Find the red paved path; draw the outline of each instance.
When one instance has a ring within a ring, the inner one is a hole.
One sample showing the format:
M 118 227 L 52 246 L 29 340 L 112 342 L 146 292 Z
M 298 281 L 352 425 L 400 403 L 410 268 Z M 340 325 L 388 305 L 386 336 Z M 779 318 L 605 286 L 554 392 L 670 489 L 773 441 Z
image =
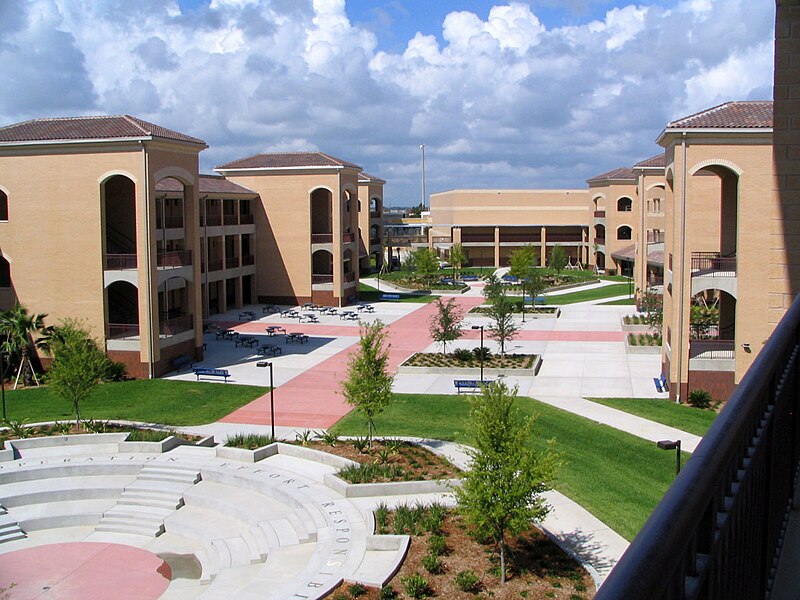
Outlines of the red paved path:
M 0 555 L 0 588 L 8 589 L 11 584 L 16 584 L 10 592 L 9 598 L 16 600 L 50 599 L 57 600 L 83 600 L 92 599 L 115 600 L 153 600 L 161 596 L 169 585 L 172 571 L 164 560 L 143 549 L 123 545 L 104 543 L 76 542 L 41 546 L 19 550 Z
M 350 411 L 351 407 L 338 392 L 340 383 L 345 375 L 350 350 L 344 350 L 281 386 L 275 388 L 275 421 L 278 426 L 328 428 Z M 391 345 L 389 356 L 392 370 L 414 353 L 420 351 L 431 343 L 428 327 L 429 318 L 436 310 L 434 303 L 423 306 L 388 326 Z M 526 341 L 616 342 L 624 339 L 626 333 L 615 331 L 524 331 L 519 333 L 516 339 Z M 265 425 L 270 424 L 270 410 L 269 393 L 220 419 L 222 422 Z M 290 332 L 299 330 L 312 335 L 345 335 L 358 336 L 358 326 L 337 326 L 288 322 L 282 325 Z M 230 323 L 231 327 L 244 333 L 263 333 L 265 325 L 261 323 Z M 482 297 L 462 297 L 456 299 L 465 311 L 484 302 Z M 464 330 L 464 339 L 478 339 L 479 331 Z

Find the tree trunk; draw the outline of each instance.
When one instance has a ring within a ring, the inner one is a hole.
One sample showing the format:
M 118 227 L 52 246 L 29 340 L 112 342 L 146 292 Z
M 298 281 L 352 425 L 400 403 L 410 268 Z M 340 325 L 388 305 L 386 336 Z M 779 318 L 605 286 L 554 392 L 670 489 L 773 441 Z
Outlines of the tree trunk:
M 505 553 L 505 548 L 504 543 L 501 542 L 499 545 L 500 547 L 500 582 L 502 586 L 506 581 L 506 576 Z

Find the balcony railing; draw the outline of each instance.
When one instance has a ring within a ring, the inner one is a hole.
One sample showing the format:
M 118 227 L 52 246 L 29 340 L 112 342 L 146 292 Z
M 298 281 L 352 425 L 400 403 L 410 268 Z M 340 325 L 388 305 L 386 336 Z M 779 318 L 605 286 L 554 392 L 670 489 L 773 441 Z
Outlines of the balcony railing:
M 355 234 L 352 232 L 347 232 L 343 233 L 343 242 L 346 243 L 351 243 L 355 241 Z
M 355 281 L 355 276 L 356 276 L 355 272 L 350 271 L 352 272 L 345 272 L 344 275 L 344 281 L 348 283 Z
M 240 224 L 244 225 L 245 224 L 253 224 L 254 222 L 254 215 L 249 213 L 243 213 L 245 214 L 240 214 L 239 219 Z
M 253 265 L 255 260 L 255 259 L 254 255 L 246 255 L 242 257 L 242 266 L 246 266 Z
M 136 269 L 137 265 L 137 258 L 136 254 L 107 254 L 105 262 L 105 270 L 123 270 Z
M 205 225 L 210 226 L 218 226 L 222 225 L 222 216 L 218 214 L 207 215 L 205 222 Z M 202 221 L 200 225 L 203 225 Z
M 139 324 L 130 324 L 110 323 L 106 326 L 108 331 L 107 336 L 110 339 L 118 339 L 138 337 L 139 335 Z
M 179 215 L 177 216 L 167 216 L 157 222 L 164 228 L 169 229 L 178 229 L 183 228 L 183 217 Z
M 167 336 L 175 335 L 183 332 L 193 330 L 193 315 L 186 315 L 184 316 L 178 317 L 159 322 L 159 331 L 160 335 Z
M 333 274 L 312 274 L 312 284 L 316 284 L 333 283 Z
M 192 258 L 190 250 L 180 250 L 178 251 L 169 251 L 158 253 L 157 258 L 157 267 L 175 267 L 188 266 L 192 265 Z
M 578 243 L 582 242 L 582 237 L 580 231 L 575 233 L 548 233 L 546 236 L 546 242 L 559 242 Z
M 381 239 L 379 238 L 371 238 L 369 241 L 370 246 L 377 246 L 381 244 Z
M 223 214 L 223 224 L 227 226 L 235 225 L 239 224 L 238 217 L 235 213 L 233 214 Z
M 735 344 L 734 340 L 707 339 L 690 339 L 689 355 L 690 359 L 727 359 L 731 360 L 735 358 Z
M 222 270 L 224 266 L 223 259 L 210 259 L 208 263 L 208 271 L 215 271 Z
M 606 211 L 604 210 L 596 210 L 593 215 L 594 215 L 595 218 L 605 218 L 606 216 Z
M 772 584 L 771 570 L 782 545 L 786 517 L 792 506 L 794 477 L 800 453 L 800 301 L 799 296 L 775 330 L 679 475 L 595 596 L 595 600 L 643 599 L 676 600 L 707 598 L 768 598 Z
M 311 240 L 313 244 L 321 244 L 325 243 L 328 244 L 332 243 L 333 239 L 332 233 L 317 233 L 312 235 L 312 240 Z
M 693 252 L 691 255 L 691 269 L 693 277 L 697 276 L 710 275 L 721 277 L 736 277 L 736 256 L 722 256 L 717 252 Z
M 433 236 L 433 243 L 451 243 L 452 241 L 452 237 L 450 236 Z
M 466 234 L 462 233 L 462 243 L 479 242 L 494 242 L 495 238 L 493 233 L 487 234 Z
M 647 232 L 647 243 L 664 243 L 665 237 L 664 231 L 658 231 L 652 230 Z
M 605 237 L 595 237 L 595 242 L 598 246 L 602 246 L 605 245 L 606 242 Z
M 230 256 L 225 258 L 225 262 L 226 268 L 235 268 L 239 266 L 239 257 L 234 256 Z
M 500 243 L 507 242 L 539 243 L 541 239 L 541 235 L 540 232 L 526 234 L 524 233 L 505 233 L 501 231 L 499 238 Z

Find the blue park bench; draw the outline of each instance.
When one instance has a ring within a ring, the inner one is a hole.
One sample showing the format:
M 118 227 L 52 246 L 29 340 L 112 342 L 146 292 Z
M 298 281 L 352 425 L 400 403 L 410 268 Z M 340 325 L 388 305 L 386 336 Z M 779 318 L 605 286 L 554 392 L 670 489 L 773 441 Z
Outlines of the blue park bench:
M 457 389 L 457 393 L 460 394 L 463 389 L 471 391 L 479 391 L 481 386 L 490 385 L 488 384 L 494 383 L 490 380 L 454 380 L 454 385 Z
M 532 299 L 528 297 L 525 298 L 525 301 L 526 305 L 545 305 L 547 302 L 546 298 L 542 296 L 538 296 Z
M 461 278 L 462 281 L 478 281 L 479 277 L 476 275 L 462 275 Z
M 400 294 L 394 293 L 385 293 L 381 295 L 381 299 L 384 300 L 399 300 L 400 298 Z
M 659 377 L 653 379 L 657 392 L 661 393 L 669 391 L 669 387 L 668 382 L 663 372 Z
M 194 369 L 194 373 L 199 381 L 201 376 L 206 377 L 220 377 L 224 378 L 224 381 L 227 382 L 227 378 L 231 375 L 227 369 L 223 369 L 205 368 L 198 367 Z

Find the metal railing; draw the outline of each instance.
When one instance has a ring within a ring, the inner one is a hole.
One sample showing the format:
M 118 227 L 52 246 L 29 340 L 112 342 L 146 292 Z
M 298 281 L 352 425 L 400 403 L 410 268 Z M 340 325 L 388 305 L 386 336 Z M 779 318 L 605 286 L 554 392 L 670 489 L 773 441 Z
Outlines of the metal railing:
M 222 226 L 222 218 L 221 214 L 209 214 L 205 220 L 205 225 L 210 226 Z M 203 223 L 200 224 L 203 225 Z
M 255 259 L 254 255 L 244 255 L 241 260 L 242 266 L 246 266 L 253 265 L 255 261 Z
M 254 215 L 251 213 L 241 213 L 239 216 L 239 223 L 243 225 L 246 224 L 253 224 L 254 222 Z
M 690 339 L 689 354 L 690 359 L 735 359 L 735 344 L 734 340 L 714 339 Z
M 767 597 L 772 585 L 772 571 L 785 531 L 785 518 L 791 507 L 800 446 L 800 300 L 799 296 L 779 324 L 681 472 L 595 596 L 595 600 L 627 600 L 762 599 Z
M 239 257 L 235 256 L 226 256 L 225 258 L 225 262 L 226 268 L 235 268 L 239 266 Z
M 177 251 L 171 251 L 161 252 L 157 254 L 157 267 L 173 267 L 190 266 L 192 263 L 192 256 L 190 250 L 179 250 Z
M 345 272 L 344 275 L 344 281 L 348 283 L 355 281 L 356 273 L 352 271 L 350 272 Z
M 107 326 L 107 337 L 110 339 L 117 339 L 139 337 L 139 323 L 132 324 L 108 323 Z
M 169 336 L 188 331 L 193 329 L 193 315 L 186 315 L 162 321 L 159 324 L 159 334 L 165 336 Z
M 238 215 L 234 213 L 224 213 L 223 216 L 223 224 L 227 226 L 239 225 Z
M 450 236 L 433 236 L 433 239 L 432 237 L 434 243 L 451 243 L 452 241 L 452 237 Z
M 343 239 L 343 243 L 353 243 L 355 240 L 355 234 L 352 232 L 346 232 L 342 234 Z
M 594 211 L 593 216 L 596 218 L 605 218 L 606 216 L 606 211 L 604 210 L 598 210 Z
M 222 270 L 224 266 L 223 259 L 209 259 L 208 264 L 208 271 L 215 271 Z
M 723 277 L 736 277 L 736 256 L 721 256 L 719 252 L 693 252 L 691 255 L 691 266 L 692 276 L 712 275 Z
M 333 283 L 333 274 L 312 274 L 312 284 L 316 284 Z
M 466 234 L 462 232 L 462 243 L 479 242 L 494 242 L 495 238 L 494 233 L 486 234 L 479 234 L 475 233 L 471 234 Z
M 332 233 L 313 233 L 311 237 L 312 237 L 312 243 L 316 244 L 325 243 L 331 244 L 333 240 L 333 236 Z
M 121 270 L 136 269 L 137 265 L 137 254 L 106 254 L 105 265 L 105 270 Z
M 527 234 L 521 233 L 505 233 L 501 231 L 499 237 L 500 243 L 507 242 L 539 243 L 541 240 L 541 232 L 531 233 Z

